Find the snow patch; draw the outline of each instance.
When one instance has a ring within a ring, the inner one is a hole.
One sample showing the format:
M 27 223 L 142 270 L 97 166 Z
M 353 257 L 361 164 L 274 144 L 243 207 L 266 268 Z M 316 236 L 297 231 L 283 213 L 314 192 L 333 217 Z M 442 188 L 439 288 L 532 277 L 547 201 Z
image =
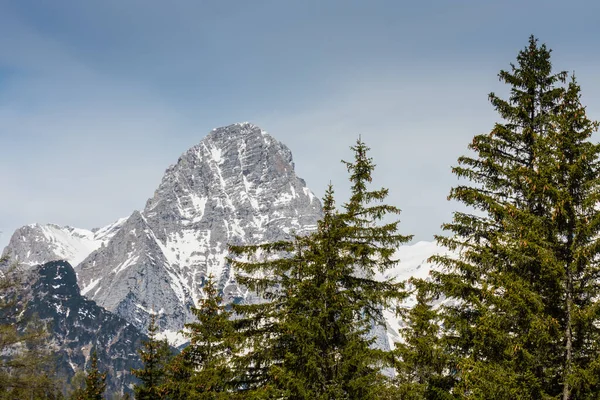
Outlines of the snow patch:
M 245 175 L 242 175 L 243 182 L 245 189 L 245 193 L 243 193 L 246 197 L 250 203 L 253 209 L 258 210 L 259 208 L 259 204 L 257 199 L 253 196 L 252 197 L 251 190 L 253 189 L 252 185 L 247 179 Z
M 90 283 L 84 287 L 81 291 L 81 295 L 85 295 L 84 296 L 90 291 L 100 282 L 101 278 L 96 278 L 98 279 L 92 279 Z
M 303 187 L 303 191 L 305 195 L 309 197 L 310 202 L 312 203 L 315 198 L 314 194 L 312 193 L 308 187 Z
M 156 334 L 156 339 L 161 340 L 166 339 L 170 346 L 178 347 L 188 342 L 190 340 L 184 336 L 180 331 L 165 330 L 165 331 Z
M 108 242 L 114 235 L 126 220 L 126 218 L 122 218 L 112 224 L 100 229 L 89 230 L 51 224 L 42 225 L 38 224 L 28 225 L 41 234 L 35 235 L 33 240 L 37 242 L 40 241 L 48 243 L 48 248 L 52 251 L 54 259 L 66 260 L 74 267 L 81 263 L 87 256 Z M 25 264 L 33 265 L 51 261 L 47 259 L 36 259 L 29 249 L 26 255 L 27 260 L 19 260 Z M 22 237 L 23 241 L 27 241 L 27 237 Z
M 281 193 L 280 195 L 274 202 L 275 205 L 278 205 L 290 203 L 293 199 L 294 198 L 293 194 L 287 193 Z
M 192 221 L 195 222 L 199 222 L 202 218 L 204 215 L 205 207 L 208 199 L 205 197 L 201 197 L 191 194 L 190 199 L 194 208 L 195 214 L 195 216 Z
M 219 148 L 213 146 L 210 151 L 211 157 L 214 161 L 215 163 L 219 164 L 223 163 L 222 152 L 223 151 Z
M 133 265 L 139 260 L 139 256 L 135 256 L 118 265 L 117 267 L 112 270 L 112 273 L 117 274 L 121 272 L 132 265 Z

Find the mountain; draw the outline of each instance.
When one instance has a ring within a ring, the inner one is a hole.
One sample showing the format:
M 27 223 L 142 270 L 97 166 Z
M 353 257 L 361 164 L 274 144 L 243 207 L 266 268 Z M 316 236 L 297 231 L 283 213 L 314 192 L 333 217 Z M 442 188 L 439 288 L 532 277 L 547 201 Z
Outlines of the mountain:
M 295 173 L 290 149 L 256 126 L 247 122 L 214 129 L 197 145 L 182 154 L 176 163 L 167 169 L 158 188 L 143 209 L 104 228 L 90 231 L 51 225 L 34 225 L 21 228 L 13 235 L 7 248 L 20 262 L 30 265 L 57 259 L 66 259 L 74 265 L 81 294 L 144 331 L 154 310 L 158 315 L 157 322 L 164 336 L 177 345 L 177 333 L 192 317 L 189 309 L 198 303 L 206 277 L 214 274 L 227 302 L 256 301 L 255 297 L 235 282 L 234 273 L 226 261 L 228 244 L 249 244 L 288 238 L 293 232 L 302 233 L 313 230 L 322 214 L 320 202 Z M 442 250 L 430 243 L 422 242 L 412 246 L 403 246 L 398 254 L 402 262 L 393 274 L 402 280 L 413 274 L 427 274 L 430 267 L 425 260 L 432 254 Z M 388 329 L 374 328 L 378 346 L 388 349 L 398 338 L 396 333 L 400 324 L 393 312 L 386 312 Z
M 303 233 L 313 230 L 322 214 L 320 202 L 307 187 L 305 182 L 296 176 L 291 151 L 257 126 L 245 122 L 212 130 L 201 142 L 184 153 L 175 164 L 167 169 L 158 188 L 143 210 L 102 229 L 90 231 L 52 225 L 29 225 L 16 231 L 5 250 L 25 266 L 63 258 L 74 264 L 82 294 L 143 330 L 147 327 L 152 309 L 158 313 L 157 322 L 163 332 L 170 337 L 192 318 L 189 308 L 197 304 L 207 275 L 215 275 L 227 301 L 252 301 L 253 296 L 235 282 L 234 273 L 225 260 L 228 244 L 256 243 L 290 238 L 292 233 Z
M 206 277 L 212 273 L 218 281 L 227 301 L 243 301 L 249 294 L 235 282 L 233 272 L 225 260 L 228 244 L 256 243 L 287 238 L 294 232 L 301 233 L 314 229 L 321 214 L 321 204 L 310 191 L 303 180 L 296 176 L 290 150 L 257 126 L 244 123 L 216 129 L 209 133 L 201 142 L 184 153 L 175 164 L 167 169 L 157 190 L 141 212 L 134 212 L 108 242 L 93 252 L 76 267 L 79 282 L 83 293 L 107 309 L 121 316 L 140 328 L 146 328 L 153 308 L 158 314 L 157 323 L 163 331 L 175 333 L 180 330 L 186 322 L 191 321 L 190 307 L 198 303 Z
M 17 229 L 12 236 L 3 254 L 8 255 L 20 264 L 26 266 L 32 266 L 42 264 L 49 261 L 66 260 L 72 265 L 77 265 L 92 252 L 108 242 L 120 228 L 126 219 L 121 219 L 101 229 L 87 230 L 67 226 L 32 224 Z
M 421 241 L 414 244 L 401 246 L 395 253 L 395 258 L 400 261 L 395 267 L 383 273 L 379 273 L 375 276 L 381 279 L 388 279 L 393 277 L 398 281 L 405 281 L 412 277 L 422 279 L 428 279 L 432 270 L 437 266 L 427 261 L 431 256 L 435 254 L 451 255 L 456 254 L 434 243 L 425 241 Z M 405 324 L 396 314 L 394 310 L 388 309 L 383 311 L 387 326 L 386 328 L 387 340 L 391 347 L 394 347 L 394 343 L 398 342 L 402 340 L 398 333 Z M 416 302 L 415 296 L 411 296 L 403 302 L 402 307 L 412 307 Z M 441 299 L 438 304 L 444 303 Z
M 84 297 L 80 293 L 74 270 L 67 261 L 54 261 L 27 269 L 24 289 L 21 294 L 20 305 L 27 304 L 22 316 L 29 317 L 35 314 L 48 325 L 49 345 L 55 347 L 57 375 L 69 379 L 78 371 L 83 369 L 89 364 L 91 351 L 95 349 L 98 355 L 99 370 L 107 373 L 107 393 L 118 391 L 126 387 L 131 388 L 135 379 L 129 372 L 131 368 L 138 368 L 142 365 L 136 350 L 147 337 L 130 323 L 98 306 L 95 302 Z

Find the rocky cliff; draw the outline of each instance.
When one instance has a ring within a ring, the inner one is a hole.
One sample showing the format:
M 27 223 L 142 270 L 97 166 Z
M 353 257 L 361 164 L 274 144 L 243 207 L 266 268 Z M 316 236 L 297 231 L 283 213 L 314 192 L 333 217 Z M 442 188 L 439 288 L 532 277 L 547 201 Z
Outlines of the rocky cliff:
M 134 325 L 104 309 L 80 294 L 74 270 L 67 261 L 55 261 L 30 268 L 22 275 L 24 284 L 20 296 L 20 301 L 14 307 L 24 307 L 18 318 L 29 318 L 35 315 L 46 324 L 48 333 L 48 345 L 52 347 L 55 356 L 56 374 L 68 381 L 76 372 L 89 366 L 91 351 L 97 350 L 99 370 L 107 373 L 107 393 L 119 392 L 124 388 L 131 389 L 135 379 L 130 372 L 131 368 L 141 368 L 141 362 L 137 353 L 142 341 L 148 339 Z

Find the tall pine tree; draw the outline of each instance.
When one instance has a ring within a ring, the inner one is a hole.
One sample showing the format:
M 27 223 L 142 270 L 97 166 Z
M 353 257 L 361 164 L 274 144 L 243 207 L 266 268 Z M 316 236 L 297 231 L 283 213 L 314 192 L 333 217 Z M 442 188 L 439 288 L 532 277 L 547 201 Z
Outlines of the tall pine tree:
M 158 331 L 155 314 L 152 314 L 148 330 L 148 340 L 142 342 L 142 348 L 138 350 L 144 368 L 132 370 L 132 374 L 140 379 L 140 384 L 136 384 L 134 388 L 134 392 L 136 400 L 151 400 L 163 398 L 160 388 L 165 381 L 166 366 L 171 356 L 171 352 L 168 344 L 166 340 L 158 340 L 156 336 Z
M 473 184 L 454 187 L 449 197 L 473 208 L 475 212 L 455 212 L 453 222 L 443 226 L 452 236 L 437 236 L 439 243 L 459 253 L 460 257 L 439 256 L 433 257 L 445 270 L 433 274 L 444 295 L 449 298 L 444 310 L 445 340 L 457 361 L 457 383 L 453 393 L 466 398 L 554 398 L 560 395 L 567 400 L 576 380 L 573 353 L 573 333 L 576 298 L 588 296 L 588 305 L 593 304 L 594 286 L 591 282 L 583 291 L 573 280 L 596 274 L 597 238 L 596 213 L 592 204 L 597 201 L 597 148 L 589 142 L 589 136 L 595 127 L 586 117 L 578 102 L 578 87 L 571 85 L 567 91 L 561 84 L 565 81 L 566 73 L 553 74 L 549 50 L 531 37 L 528 46 L 518 54 L 516 65 L 511 65 L 511 71 L 500 71 L 500 80 L 512 86 L 508 101 L 491 94 L 490 101 L 503 119 L 489 134 L 475 136 L 470 146 L 476 157 L 462 156 L 453 172 Z M 588 348 L 593 347 L 587 340 L 593 330 L 589 324 L 597 317 L 589 314 L 596 304 L 586 310 L 587 324 L 580 337 Z
M 564 93 L 561 103 L 552 117 L 552 125 L 548 132 L 548 146 L 551 150 L 546 153 L 549 195 L 551 206 L 552 229 L 549 241 L 552 247 L 551 257 L 545 260 L 559 272 L 560 295 L 556 299 L 562 336 L 558 353 L 561 358 L 561 366 L 556 377 L 556 384 L 562 387 L 562 400 L 586 398 L 600 390 L 600 332 L 599 328 L 600 316 L 600 290 L 598 282 L 600 278 L 600 214 L 597 207 L 600 202 L 600 145 L 590 142 L 591 135 L 598 129 L 598 122 L 589 121 L 580 99 L 580 87 L 573 77 Z
M 170 399 L 230 399 L 234 397 L 233 375 L 231 361 L 237 347 L 233 340 L 234 336 L 231 313 L 223 303 L 212 274 L 206 281 L 203 289 L 204 293 L 204 298 L 200 300 L 198 308 L 192 308 L 193 315 L 197 318 L 197 322 L 186 324 L 184 333 L 190 340 L 189 344 L 172 362 L 168 368 L 167 381 L 163 388 L 163 393 Z
M 382 221 L 389 214 L 398 214 L 400 209 L 383 203 L 388 193 L 387 189 L 369 190 L 375 165 L 367 155 L 368 147 L 360 139 L 353 148 L 355 160 L 346 163 L 350 176 L 352 195 L 341 211 L 336 211 L 332 187 L 328 189 L 324 199 L 324 214 L 316 232 L 308 236 L 296 237 L 291 241 L 254 246 L 235 246 L 230 249 L 236 257 L 232 262 L 234 266 L 244 272 L 237 278 L 240 282 L 262 295 L 265 302 L 257 304 L 236 306 L 236 311 L 244 317 L 238 323 L 241 333 L 247 337 L 253 349 L 242 358 L 247 371 L 245 384 L 257 395 L 291 399 L 324 399 L 341 398 L 364 399 L 377 398 L 385 388 L 386 380 L 382 374 L 382 368 L 389 364 L 389 353 L 374 348 L 374 337 L 369 333 L 375 325 L 384 324 L 382 310 L 404 297 L 402 285 L 376 276 L 395 265 L 393 255 L 399 244 L 409 241 L 411 237 L 397 234 L 398 222 Z
M 440 315 L 433 305 L 438 298 L 434 284 L 426 280 L 412 278 L 406 283 L 412 288 L 411 293 L 414 297 L 415 303 L 410 307 L 399 308 L 399 315 L 404 323 L 399 332 L 403 341 L 396 343 L 394 353 L 396 374 L 395 381 L 398 388 L 398 397 L 407 400 L 440 400 L 453 398 L 449 392 L 453 385 L 455 379 L 448 373 L 449 357 L 445 350 L 444 340 L 441 336 Z
M 85 385 L 82 389 L 76 391 L 72 396 L 74 399 L 81 400 L 102 400 L 104 397 L 104 393 L 106 389 L 106 373 L 99 372 L 97 353 L 94 349 L 91 354 L 90 365 L 88 369 L 86 370 Z

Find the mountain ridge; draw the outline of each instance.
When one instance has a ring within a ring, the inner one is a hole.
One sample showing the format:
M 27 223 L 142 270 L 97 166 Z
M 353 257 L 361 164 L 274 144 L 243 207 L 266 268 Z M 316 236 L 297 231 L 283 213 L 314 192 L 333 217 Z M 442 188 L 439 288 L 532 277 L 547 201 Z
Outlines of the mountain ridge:
M 244 301 L 249 293 L 235 282 L 234 273 L 225 261 L 229 244 L 254 243 L 290 238 L 293 233 L 301 234 L 315 229 L 322 212 L 319 200 L 296 174 L 291 151 L 259 127 L 249 123 L 238 123 L 212 130 L 205 138 L 182 154 L 175 163 L 167 168 L 158 187 L 142 209 L 106 227 L 91 231 L 51 225 L 37 225 L 19 228 L 12 237 L 5 251 L 10 251 L 16 260 L 27 265 L 64 258 L 74 264 L 82 294 L 144 330 L 148 323 L 152 310 L 158 311 L 157 322 L 162 331 L 176 332 L 193 319 L 190 310 L 202 295 L 202 287 L 208 275 L 215 275 L 226 301 Z
M 41 258 L 63 257 L 73 262 L 82 294 L 144 331 L 149 323 L 150 314 L 154 313 L 162 335 L 179 345 L 177 333 L 185 323 L 194 320 L 189 308 L 198 304 L 206 277 L 214 275 L 226 302 L 257 301 L 253 296 L 235 282 L 235 273 L 226 261 L 227 244 L 247 244 L 288 239 L 295 233 L 303 234 L 314 230 L 322 214 L 320 202 L 307 186 L 304 180 L 296 176 L 291 150 L 255 125 L 244 122 L 212 130 L 205 138 L 182 154 L 175 163 L 167 168 L 159 185 L 142 209 L 103 228 L 90 231 L 67 227 L 54 227 L 54 237 L 49 233 L 51 228 L 37 225 L 28 232 L 26 226 L 16 231 L 7 248 L 26 264 L 34 264 Z M 408 270 L 421 274 L 430 268 L 426 262 L 431 253 L 444 250 L 429 242 L 419 242 L 412 247 L 405 246 L 399 250 L 400 259 L 408 256 L 410 264 L 402 263 L 393 273 L 403 277 Z M 378 333 L 378 343 L 384 347 L 392 347 L 400 325 L 394 315 L 387 313 L 388 329 Z M 82 258 L 82 247 L 91 251 Z M 418 266 L 423 264 L 428 266 L 420 270 Z
M 140 368 L 142 364 L 136 351 L 147 337 L 130 323 L 99 306 L 94 302 L 81 295 L 73 267 L 67 261 L 52 261 L 41 265 L 34 266 L 23 271 L 23 287 L 19 294 L 19 300 L 13 307 L 23 308 L 19 313 L 2 310 L 26 320 L 36 317 L 47 324 L 48 337 L 47 343 L 53 350 L 55 374 L 69 381 L 77 371 L 85 369 L 90 364 L 90 355 L 93 350 L 97 351 L 99 370 L 107 372 L 107 393 L 120 392 L 125 388 L 130 391 L 137 380 L 130 372 L 131 368 Z

